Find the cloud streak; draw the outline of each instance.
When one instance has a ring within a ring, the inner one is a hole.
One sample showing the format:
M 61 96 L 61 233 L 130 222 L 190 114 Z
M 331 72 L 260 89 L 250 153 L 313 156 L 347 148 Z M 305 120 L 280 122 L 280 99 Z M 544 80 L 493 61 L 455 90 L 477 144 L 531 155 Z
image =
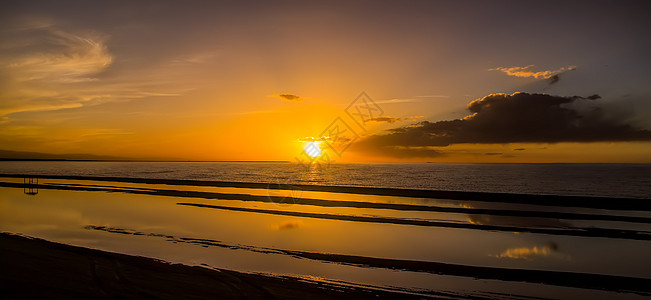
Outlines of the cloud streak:
M 369 118 L 364 121 L 366 122 L 385 123 L 393 123 L 398 122 L 402 120 L 401 118 L 390 117 L 388 116 L 383 116 L 385 117 L 381 117 Z
M 0 115 L 6 115 L 12 113 L 26 111 L 53 110 L 82 107 L 85 102 L 103 97 L 96 93 L 85 93 L 85 83 L 91 83 L 97 81 L 96 76 L 110 66 L 114 58 L 109 52 L 105 44 L 105 37 L 94 33 L 74 33 L 61 30 L 48 22 L 41 22 L 37 24 L 29 24 L 6 29 L 0 33 L 0 74 L 4 77 L 4 83 L 0 93 Z M 74 93 L 66 93 L 62 92 L 69 86 L 74 86 Z
M 30 38 L 24 40 L 23 44 L 18 47 L 4 47 L 6 52 L 21 53 L 10 58 L 2 57 L 10 62 L 3 65 L 16 81 L 22 82 L 27 81 L 45 81 L 59 83 L 71 83 L 97 80 L 93 76 L 105 70 L 113 61 L 113 57 L 108 51 L 104 42 L 105 38 L 95 34 L 75 34 L 56 29 L 52 27 L 45 27 L 25 33 Z
M 278 94 L 270 95 L 267 97 L 272 97 L 279 98 L 285 101 L 289 102 L 293 102 L 298 103 L 303 102 L 303 98 L 297 95 L 284 93 L 285 94 Z
M 372 135 L 358 142 L 357 149 L 383 152 L 390 155 L 403 156 L 410 152 L 419 156 L 426 154 L 436 155 L 441 153 L 430 147 L 443 147 L 455 144 L 473 143 L 480 144 L 535 143 L 631 141 L 651 141 L 651 131 L 636 128 L 624 122 L 606 118 L 601 110 L 594 110 L 587 114 L 581 114 L 573 108 L 576 101 L 594 101 L 601 98 L 597 95 L 586 97 L 575 96 L 571 97 L 555 96 L 544 94 L 515 93 L 511 95 L 505 94 L 492 94 L 471 102 L 467 107 L 471 115 L 458 119 L 434 122 L 424 121 L 408 126 L 390 129 L 388 134 Z
M 85 106 L 118 101 L 129 101 L 142 98 L 180 96 L 175 92 L 163 92 L 152 90 L 155 86 L 148 82 L 146 88 L 137 80 L 130 80 L 128 76 L 122 76 L 117 80 L 110 80 L 101 76 L 111 67 L 116 58 L 108 49 L 106 35 L 90 31 L 82 32 L 63 30 L 51 22 L 41 22 L 16 23 L 0 33 L 0 117 L 14 113 L 36 111 L 48 111 L 77 108 Z
M 374 123 L 394 123 L 404 121 L 415 121 L 418 119 L 424 117 L 422 116 L 414 116 L 402 118 L 386 116 L 381 116 L 383 117 L 379 117 L 369 118 L 364 120 L 365 122 Z
M 550 79 L 552 84 L 558 81 L 559 79 L 558 75 L 564 72 L 574 70 L 576 69 L 576 66 L 569 66 L 560 68 L 556 70 L 548 70 L 538 71 L 535 69 L 535 65 L 527 65 L 529 66 L 520 67 L 516 66 L 512 67 L 500 67 L 489 69 L 489 71 L 500 71 L 510 76 L 524 78 Z

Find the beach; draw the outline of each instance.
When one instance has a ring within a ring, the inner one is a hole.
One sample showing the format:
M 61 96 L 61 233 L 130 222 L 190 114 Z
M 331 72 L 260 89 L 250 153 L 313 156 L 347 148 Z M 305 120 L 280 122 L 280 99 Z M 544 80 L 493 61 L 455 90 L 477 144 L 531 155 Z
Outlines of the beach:
M 651 249 L 651 217 L 648 199 L 616 197 L 528 194 L 302 184 L 278 184 L 205 180 L 66 175 L 0 174 L 0 231 L 2 235 L 2 291 L 12 299 L 43 292 L 55 298 L 121 297 L 128 298 L 210 298 L 214 295 L 239 298 L 346 298 L 409 297 L 467 299 L 594 298 L 642 299 L 651 295 L 648 253 Z
M 168 263 L 163 261 L 61 244 L 34 238 L 0 233 L 0 291 L 4 299 L 27 299 L 31 298 L 64 299 L 114 299 L 118 298 L 135 299 L 155 298 L 160 299 L 280 299 L 392 299 L 396 298 L 417 299 L 418 297 L 409 294 L 323 283 L 303 279 L 268 276 L 202 267 Z

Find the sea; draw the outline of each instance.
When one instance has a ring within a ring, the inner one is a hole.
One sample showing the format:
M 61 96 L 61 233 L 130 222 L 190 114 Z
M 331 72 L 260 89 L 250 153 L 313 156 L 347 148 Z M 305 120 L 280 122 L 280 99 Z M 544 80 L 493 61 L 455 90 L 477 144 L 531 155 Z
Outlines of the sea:
M 395 163 L 307 165 L 277 162 L 117 162 L 73 161 L 4 161 L 0 163 L 0 233 L 26 236 L 72 245 L 190 265 L 314 281 L 334 285 L 380 289 L 437 299 L 650 299 L 651 291 L 651 164 L 495 164 Z
M 334 163 L 327 165 L 306 167 L 295 163 L 239 162 L 134 162 L 44 161 L 0 161 L 0 174 L 17 174 L 118 177 L 157 179 L 172 179 L 295 184 L 398 188 L 461 191 L 564 195 L 640 198 L 651 198 L 651 164 L 521 164 L 435 163 Z

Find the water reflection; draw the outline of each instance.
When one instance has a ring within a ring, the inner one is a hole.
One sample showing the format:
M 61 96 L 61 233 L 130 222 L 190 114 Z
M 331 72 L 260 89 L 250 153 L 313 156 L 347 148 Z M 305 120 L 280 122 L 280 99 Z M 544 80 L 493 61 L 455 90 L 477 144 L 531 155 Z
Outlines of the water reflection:
M 282 222 L 278 224 L 272 224 L 270 227 L 271 229 L 276 230 L 282 230 L 297 229 L 301 226 L 303 222 L 299 220 L 297 221 L 288 221 Z
M 218 240 L 204 239 L 185 237 L 176 237 L 164 234 L 140 232 L 128 229 L 89 225 L 84 228 L 91 230 L 105 231 L 111 233 L 140 236 L 164 238 L 169 242 L 196 245 L 206 248 L 214 247 L 248 251 L 257 253 L 281 255 L 316 261 L 349 265 L 367 268 L 377 268 L 415 272 L 461 276 L 482 279 L 495 279 L 509 281 L 517 281 L 541 283 L 564 286 L 597 289 L 606 289 L 616 291 L 628 291 L 640 283 L 651 283 L 651 280 L 614 276 L 609 276 L 590 274 L 514 269 L 490 267 L 482 267 L 436 262 L 378 258 L 373 257 L 292 250 L 236 244 L 228 244 Z M 541 255 L 546 256 L 553 252 L 557 251 L 557 246 L 550 244 L 549 246 L 515 249 L 510 253 L 520 258 L 535 255 Z M 651 289 L 647 291 L 643 289 L 637 293 L 642 295 L 651 294 Z
M 634 283 L 645 280 L 640 286 L 651 287 L 650 261 L 651 241 L 621 238 L 627 236 L 610 223 L 590 223 L 600 225 L 591 229 L 599 237 L 577 236 L 574 222 L 552 216 L 532 218 L 518 217 L 518 222 L 509 221 L 508 228 L 498 214 L 504 210 L 486 205 L 482 214 L 476 214 L 473 207 L 458 207 L 448 213 L 447 207 L 422 206 L 422 199 L 397 198 L 394 205 L 389 197 L 366 195 L 353 201 L 325 200 L 346 198 L 346 194 L 322 193 L 323 197 L 313 199 L 301 198 L 301 205 L 279 206 L 261 195 L 255 195 L 247 189 L 230 188 L 229 194 L 219 190 L 199 192 L 187 185 L 186 190 L 143 184 L 100 183 L 58 180 L 56 185 L 50 182 L 38 182 L 49 191 L 37 198 L 24 195 L 21 177 L 18 181 L 0 180 L 0 231 L 19 233 L 65 243 L 191 264 L 200 264 L 244 271 L 319 277 L 361 283 L 405 288 L 468 291 L 477 284 L 476 278 L 488 279 L 487 290 L 507 292 L 515 290 L 510 284 L 521 280 L 566 286 L 575 280 L 582 286 L 594 289 L 596 284 L 584 284 L 594 274 L 614 276 L 612 283 L 602 285 L 611 289 L 627 289 Z M 557 226 L 559 221 L 569 228 L 547 228 L 553 231 L 521 231 L 525 226 Z M 641 230 L 651 230 L 648 222 L 633 223 Z M 561 277 L 552 280 L 544 273 L 523 271 L 549 271 Z M 495 283 L 494 279 L 510 282 L 507 288 Z M 474 217 L 476 224 L 466 224 L 466 217 Z M 575 277 L 563 278 L 562 272 L 570 272 Z M 524 273 L 508 273 L 513 269 L 521 269 Z M 177 205 L 184 200 L 194 205 Z M 519 286 L 526 295 L 531 290 Z M 565 254 L 573 260 L 560 259 Z M 604 281 L 612 277 L 597 277 Z M 226 209 L 209 208 L 218 206 Z
M 469 223 L 480 225 L 509 226 L 528 228 L 571 228 L 575 227 L 570 222 L 557 219 L 544 218 L 528 217 L 499 216 L 491 215 L 468 215 L 467 219 Z
M 557 243 L 553 242 L 550 242 L 544 245 L 528 247 L 522 247 L 510 248 L 495 256 L 501 258 L 532 260 L 536 258 L 542 257 L 546 257 L 555 256 L 558 258 L 567 259 L 567 260 L 571 259 L 570 256 L 560 253 L 559 247 Z
M 325 182 L 325 178 L 328 172 L 328 165 L 324 165 L 317 163 L 313 163 L 305 166 L 304 172 L 300 175 L 299 181 L 304 183 L 311 184 L 317 184 Z

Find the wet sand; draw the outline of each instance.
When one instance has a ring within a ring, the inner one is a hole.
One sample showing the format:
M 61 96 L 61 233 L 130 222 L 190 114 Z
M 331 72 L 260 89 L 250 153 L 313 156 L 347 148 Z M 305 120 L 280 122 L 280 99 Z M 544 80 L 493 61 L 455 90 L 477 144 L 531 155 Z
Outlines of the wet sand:
M 580 237 L 596 237 L 641 240 L 651 240 L 651 233 L 644 231 L 591 227 L 557 228 L 534 228 L 527 226 L 476 224 L 435 221 L 339 215 L 233 207 L 184 202 L 179 202 L 178 205 L 224 210 L 251 212 L 289 216 L 348 221 L 437 227 L 471 229 L 491 231 L 509 231 Z M 651 224 L 651 218 L 630 216 L 513 210 L 440 207 L 408 204 L 378 203 L 301 198 L 292 204 L 326 207 L 340 207 L 386 209 L 405 211 L 429 211 L 459 213 L 474 215 L 488 215 L 522 217 L 542 217 L 558 219 L 615 221 Z M 444 199 L 463 199 L 467 197 L 473 201 L 481 201 L 540 205 L 542 195 L 474 193 L 438 191 L 322 186 L 312 186 L 306 185 L 299 188 L 312 191 L 331 190 L 338 193 L 383 195 L 381 191 L 406 197 L 422 196 L 436 199 L 438 194 Z M 213 199 L 261 202 L 284 203 L 286 197 L 252 195 L 151 188 L 135 189 L 124 189 L 112 187 L 52 184 L 38 183 L 38 189 L 114 192 L 175 197 L 181 199 Z M 645 207 L 651 205 L 650 199 L 635 199 L 563 196 L 544 196 L 550 199 L 544 206 L 552 207 L 559 201 L 563 204 L 556 207 L 578 207 L 600 209 L 607 207 L 613 210 L 625 210 L 635 206 L 638 211 L 648 211 Z M 53 176 L 33 176 L 37 178 L 47 179 L 86 180 L 170 185 L 184 185 L 249 188 L 281 188 L 281 186 L 258 183 L 221 182 L 207 181 L 173 180 L 103 177 Z M 0 182 L 0 187 L 26 188 L 30 184 Z M 0 177 L 25 178 L 25 175 L 0 175 Z M 471 195 L 477 195 L 480 200 L 472 199 Z
M 314 194 L 292 199 L 293 210 L 269 204 L 285 203 L 285 197 L 217 189 L 193 190 L 195 186 L 247 188 L 293 188 L 297 187 L 253 183 L 68 176 L 34 176 L 46 179 L 65 179 L 61 182 L 41 182 L 37 185 L 23 182 L 24 175 L 7 175 L 22 179 L 0 183 L 0 187 L 17 188 L 27 194 L 26 187 L 53 191 L 54 196 L 61 191 L 80 191 L 142 195 L 143 199 L 152 196 L 165 196 L 167 205 L 182 207 L 200 215 L 207 210 L 209 219 L 227 212 L 245 213 L 247 217 L 260 216 L 301 218 L 319 221 L 345 221 L 350 227 L 359 224 L 412 226 L 416 228 L 433 227 L 471 231 L 476 237 L 478 232 L 510 232 L 544 236 L 542 243 L 557 238 L 568 243 L 568 238 L 615 239 L 630 244 L 651 241 L 651 217 L 640 212 L 648 211 L 649 199 L 630 199 L 565 196 L 550 196 L 552 203 L 561 201 L 562 205 L 545 204 L 549 210 L 532 207 L 510 208 L 508 204 L 527 204 L 540 202 L 542 195 L 481 193 L 479 202 L 497 202 L 497 204 L 462 205 L 464 200 L 452 200 L 458 205 L 449 207 L 444 203 L 420 201 L 398 203 L 388 202 L 368 202 L 363 198 L 347 197 L 354 194 L 383 195 L 382 191 L 407 197 L 429 197 L 436 200 L 445 195 L 474 202 L 470 194 L 460 192 L 320 186 L 301 186 L 301 190 L 315 191 L 332 190 L 345 196 L 329 198 Z M 52 297 L 59 298 L 214 298 L 312 298 L 323 299 L 340 298 L 417 297 L 404 291 L 417 291 L 420 295 L 464 298 L 477 296 L 444 291 L 445 287 L 432 290 L 396 289 L 376 290 L 371 286 L 351 286 L 344 283 L 321 282 L 170 264 L 150 259 L 87 249 L 0 233 L 0 295 L 8 295 L 12 298 Z M 80 222 L 80 228 L 115 235 L 160 239 L 160 243 L 187 244 L 215 250 L 226 249 L 239 251 L 246 255 L 259 254 L 282 259 L 289 257 L 311 262 L 374 270 L 423 273 L 439 276 L 540 285 L 552 288 L 560 287 L 651 296 L 651 279 L 631 267 L 594 269 L 590 267 L 563 268 L 535 265 L 489 263 L 446 260 L 437 256 L 413 258 L 388 255 L 348 253 L 347 249 L 335 251 L 321 250 L 304 251 L 299 248 L 241 243 L 225 240 L 148 229 L 141 226 L 118 226 L 125 220 L 119 219 L 113 227 L 101 223 Z M 347 212 L 339 208 L 379 210 L 365 213 Z M 186 256 L 186 263 L 195 264 L 197 255 Z M 451 215 L 419 215 L 418 212 L 437 212 Z M 122 211 L 130 211 L 131 202 L 124 202 Z M 308 269 L 302 272 L 281 274 L 318 274 Z M 221 254 L 213 266 L 224 266 Z M 120 245 L 107 250 L 125 253 Z M 34 209 L 37 202 L 27 201 L 28 209 Z M 101 182 L 136 183 L 123 186 Z M 17 204 L 32 196 L 16 197 Z M 531 250 L 507 245 L 501 248 Z M 65 182 L 65 180 L 90 180 L 90 182 Z M 560 252 L 568 260 L 571 252 Z M 633 206 L 639 209 L 634 212 L 625 211 Z M 10 232 L 31 233 L 15 229 Z M 582 257 L 583 253 L 575 252 L 576 257 Z M 597 210 L 610 207 L 610 211 Z M 228 269 L 241 270 L 228 265 Z M 562 209 L 576 207 L 586 209 Z M 376 286 L 392 286 L 385 283 Z
M 351 299 L 380 299 L 393 298 L 415 299 L 420 298 L 410 294 L 347 286 L 283 277 L 275 277 L 224 270 L 168 263 L 150 258 L 132 256 L 73 246 L 4 233 L 0 233 L 0 293 L 3 299 L 114 299 L 118 298 L 137 299 L 145 298 L 172 299 Z
M 254 252 L 272 254 L 281 254 L 303 259 L 369 268 L 378 268 L 445 275 L 459 276 L 477 279 L 491 279 L 505 281 L 513 281 L 533 283 L 540 283 L 550 285 L 631 293 L 646 296 L 651 295 L 651 279 L 609 275 L 568 272 L 489 267 L 467 265 L 439 262 L 380 258 L 364 256 L 326 253 L 260 247 L 230 244 L 215 240 L 173 236 L 142 232 L 121 228 L 113 228 L 101 226 L 89 226 L 85 229 L 102 231 L 117 234 L 165 238 L 168 242 L 199 245 L 203 247 L 214 247 L 244 250 Z

